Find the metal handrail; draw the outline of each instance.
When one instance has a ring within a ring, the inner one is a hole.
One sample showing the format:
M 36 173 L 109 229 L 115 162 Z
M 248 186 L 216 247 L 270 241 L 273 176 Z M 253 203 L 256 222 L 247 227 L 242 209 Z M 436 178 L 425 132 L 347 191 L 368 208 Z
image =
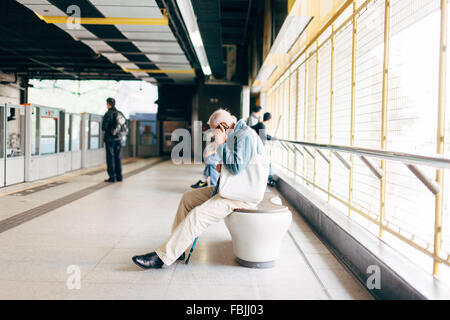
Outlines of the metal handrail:
M 353 154 L 361 156 L 366 156 L 383 160 L 399 161 L 405 164 L 409 164 L 422 165 L 437 168 L 450 169 L 450 159 L 439 155 L 433 156 L 428 156 L 392 151 L 355 147 L 334 145 L 328 144 L 322 144 L 299 141 L 295 141 L 275 138 L 274 141 L 278 141 L 295 145 L 298 145 L 315 148 L 328 150 L 336 152 L 341 152 Z

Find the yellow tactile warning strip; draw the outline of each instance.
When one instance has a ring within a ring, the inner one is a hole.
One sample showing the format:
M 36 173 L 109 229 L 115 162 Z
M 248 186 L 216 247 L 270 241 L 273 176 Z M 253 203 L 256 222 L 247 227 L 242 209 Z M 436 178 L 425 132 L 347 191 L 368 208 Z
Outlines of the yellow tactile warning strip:
M 13 196 L 25 196 L 54 187 L 59 186 L 63 184 L 67 183 L 67 181 L 59 181 L 55 182 L 47 184 L 37 187 L 25 190 L 26 191 L 18 191 L 9 195 Z
M 11 195 L 19 192 L 23 192 L 30 189 L 33 189 L 58 182 L 64 181 L 78 176 L 94 174 L 98 173 L 106 169 L 106 165 L 102 165 L 93 168 L 72 174 L 66 175 L 62 177 L 52 179 L 39 184 L 32 185 L 25 187 L 21 189 L 15 190 L 9 191 L 11 192 L 0 193 L 0 197 Z M 123 164 L 127 164 L 130 163 L 135 162 L 138 160 L 135 158 L 129 158 L 122 161 Z
M 0 233 L 4 232 L 8 230 L 40 216 L 84 197 L 92 193 L 111 185 L 110 183 L 102 182 L 95 185 L 83 189 L 68 195 L 31 209 L 22 212 L 4 220 L 0 221 Z M 123 177 L 125 179 L 144 171 L 168 159 L 161 158 L 153 162 L 124 174 Z

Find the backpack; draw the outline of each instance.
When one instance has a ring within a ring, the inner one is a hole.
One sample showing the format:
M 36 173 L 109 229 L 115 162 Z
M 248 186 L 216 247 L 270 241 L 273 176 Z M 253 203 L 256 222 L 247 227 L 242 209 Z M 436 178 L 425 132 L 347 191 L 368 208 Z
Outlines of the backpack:
M 118 111 L 115 112 L 114 122 L 111 133 L 114 137 L 115 136 L 119 135 L 120 139 L 127 135 L 128 131 L 127 122 L 125 117 L 122 112 Z

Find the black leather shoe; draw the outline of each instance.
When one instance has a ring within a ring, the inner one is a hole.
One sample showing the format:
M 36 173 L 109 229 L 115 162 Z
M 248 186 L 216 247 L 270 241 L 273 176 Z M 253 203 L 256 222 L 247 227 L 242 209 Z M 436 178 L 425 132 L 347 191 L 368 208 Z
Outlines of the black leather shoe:
M 113 179 L 105 179 L 104 182 L 113 183 L 116 181 Z
M 181 256 L 176 260 L 178 261 L 184 261 L 185 259 L 185 252 L 183 252 Z
M 272 179 L 269 179 L 268 182 L 268 186 L 275 187 L 276 187 L 276 181 Z
M 158 256 L 155 252 L 152 252 L 147 254 L 139 256 L 134 256 L 132 259 L 135 264 L 140 267 L 144 269 L 156 269 L 161 268 L 164 264 L 164 263 Z
M 196 184 L 192 185 L 191 184 L 191 188 L 196 189 L 206 187 L 208 186 L 208 182 L 207 181 L 203 182 L 200 179 Z
M 116 181 L 118 182 L 120 182 L 124 179 L 122 178 L 117 178 Z

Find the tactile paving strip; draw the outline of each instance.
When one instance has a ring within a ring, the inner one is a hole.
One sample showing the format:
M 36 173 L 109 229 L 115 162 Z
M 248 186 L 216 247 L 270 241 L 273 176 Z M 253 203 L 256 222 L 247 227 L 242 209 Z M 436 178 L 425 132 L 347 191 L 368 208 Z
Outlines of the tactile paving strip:
M 65 181 L 57 181 L 44 185 L 38 186 L 34 188 L 24 190 L 20 191 L 10 194 L 12 196 L 25 196 L 41 191 L 54 187 L 62 185 L 68 183 Z

